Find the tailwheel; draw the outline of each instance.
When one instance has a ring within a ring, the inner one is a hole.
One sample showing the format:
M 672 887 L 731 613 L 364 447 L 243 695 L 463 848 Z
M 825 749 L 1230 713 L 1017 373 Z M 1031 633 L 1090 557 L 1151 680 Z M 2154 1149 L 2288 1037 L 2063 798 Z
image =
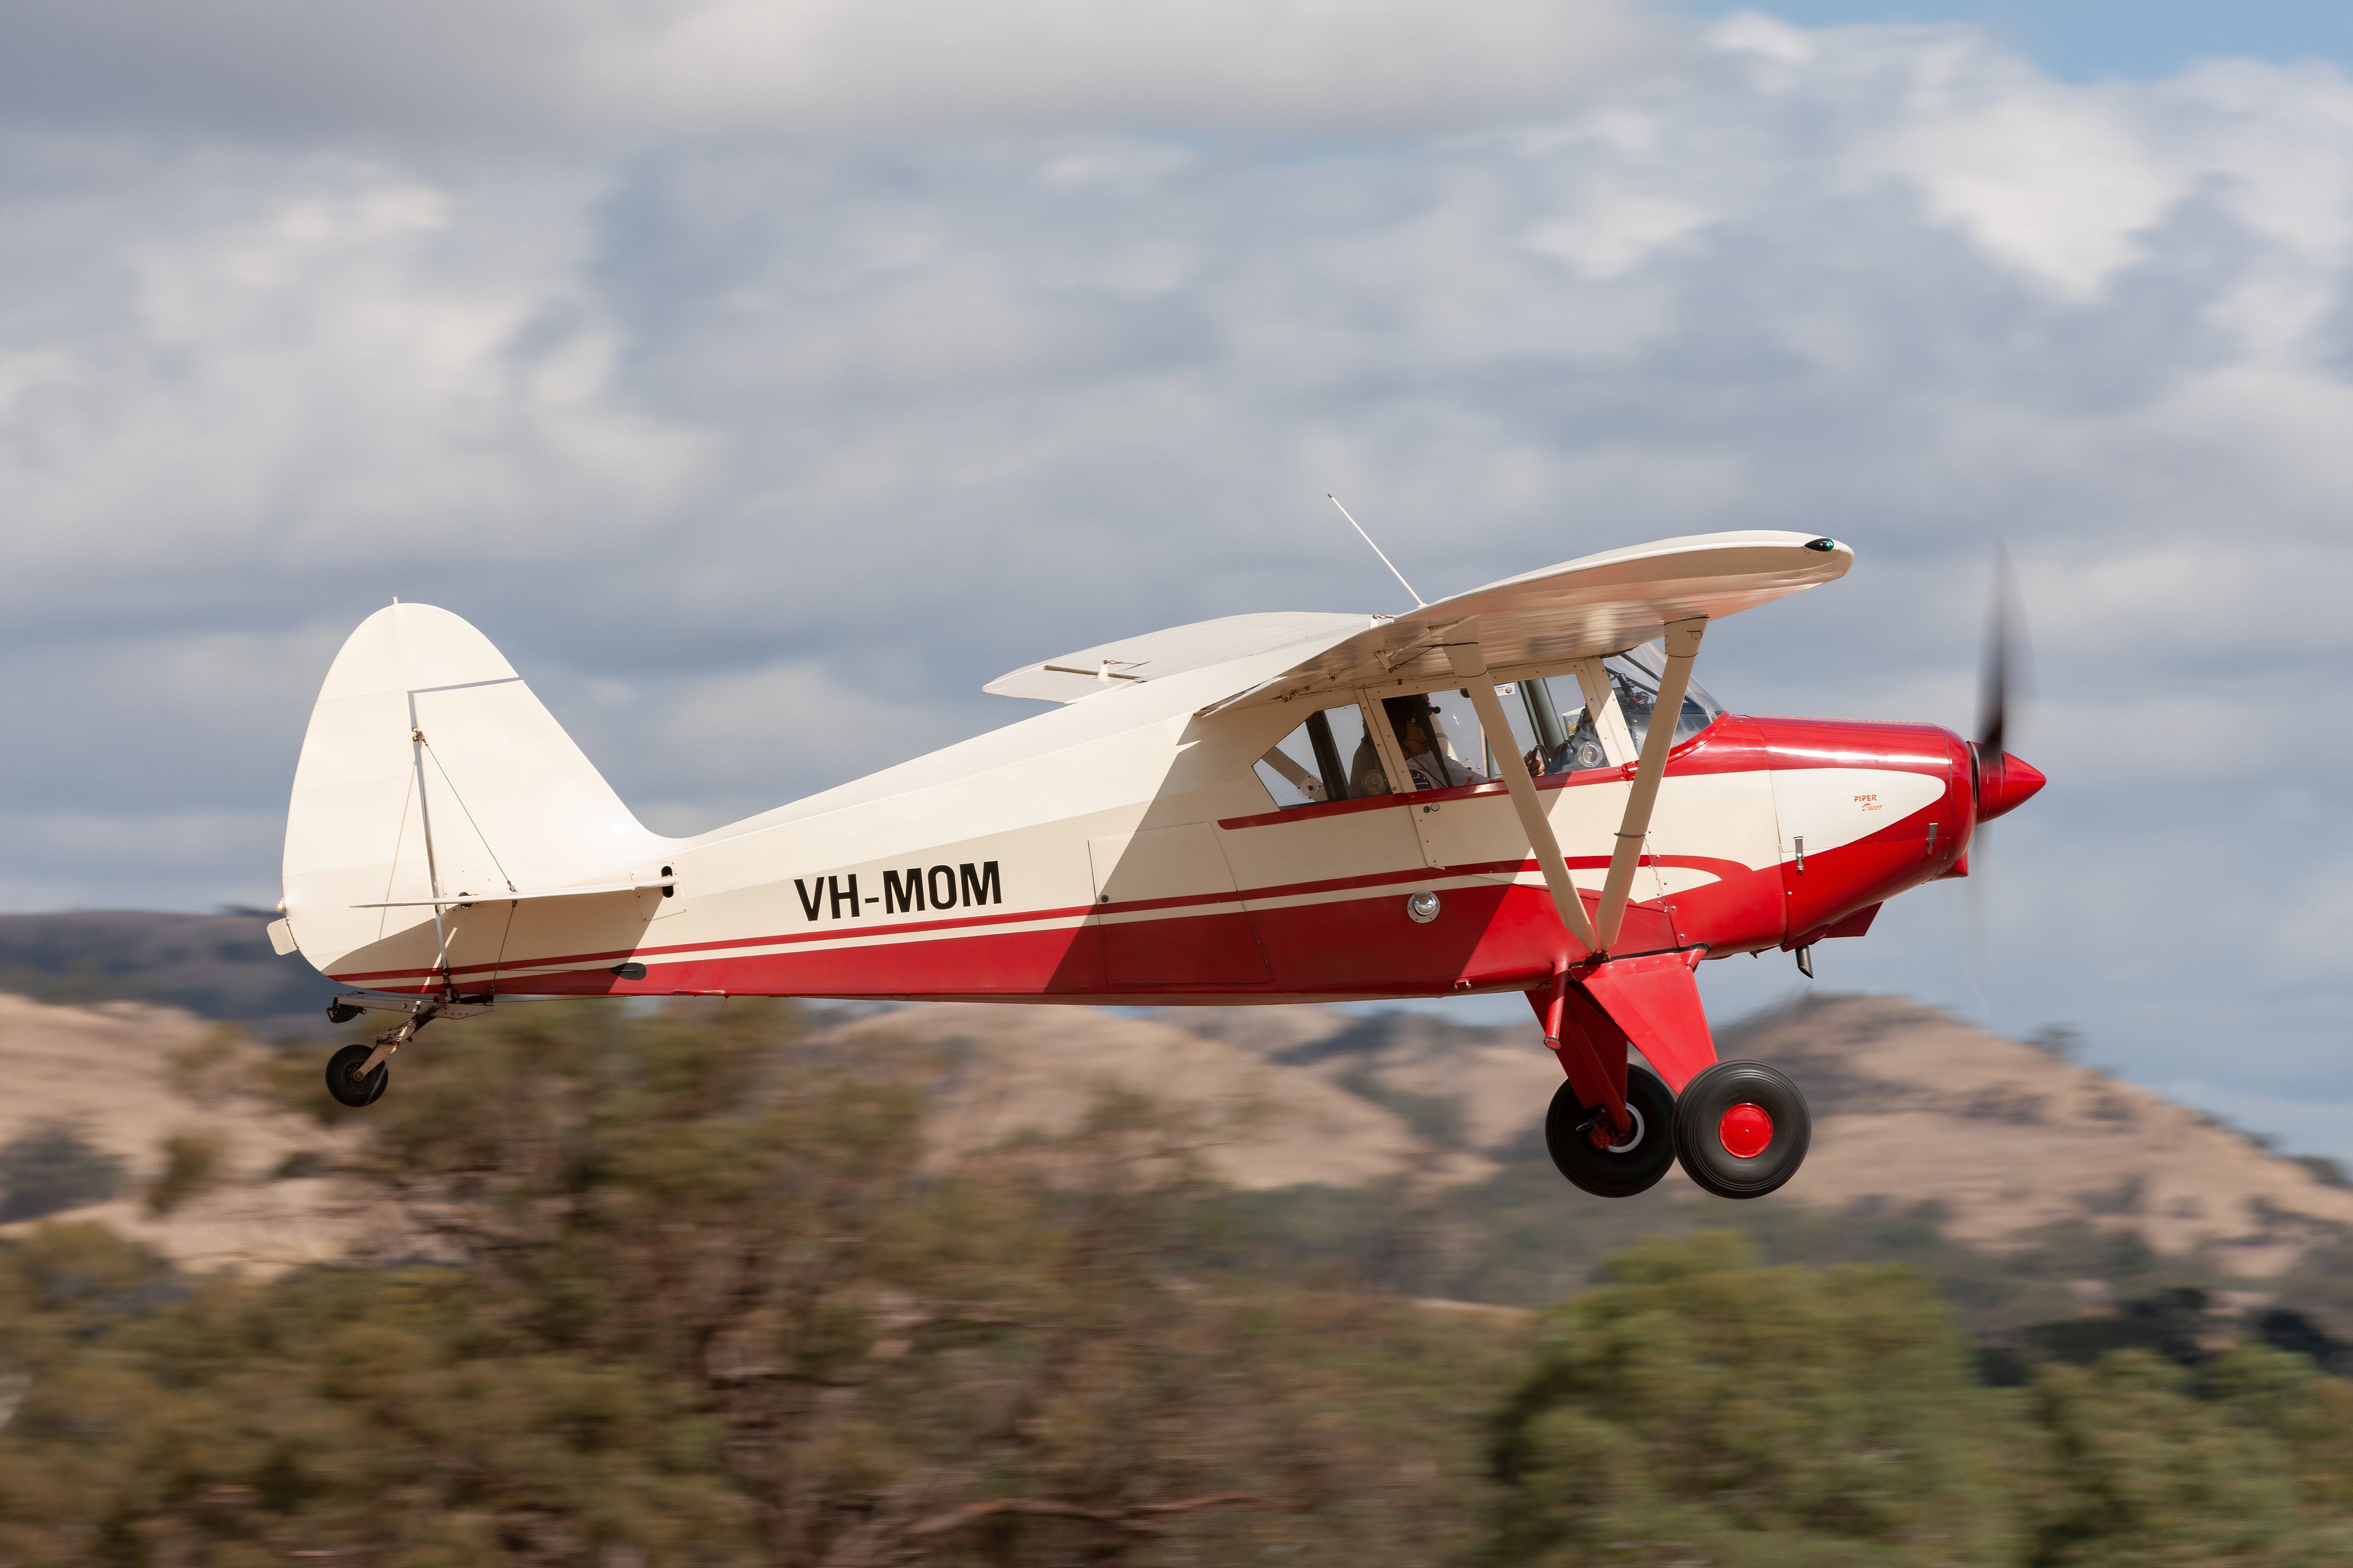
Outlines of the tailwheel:
M 1674 1160 L 1672 1127 L 1676 1100 L 1657 1075 L 1630 1063 L 1627 1079 L 1627 1106 L 1633 1126 L 1622 1139 L 1612 1140 L 1603 1108 L 1584 1106 L 1570 1082 L 1564 1081 L 1555 1092 L 1545 1123 L 1547 1151 L 1561 1174 L 1582 1190 L 1605 1197 L 1627 1197 L 1649 1189 L 1662 1177 Z
M 1674 1151 L 1691 1179 L 1704 1190 L 1721 1197 L 1739 1199 L 1759 1197 L 1778 1189 L 1799 1171 L 1810 1140 L 1810 1116 L 1802 1095 L 1788 1076 L 1762 1062 L 1738 1060 L 1715 1063 L 1691 1079 L 1676 1103 L 1673 1120 Z
M 388 1083 L 388 1064 L 380 1063 L 371 1071 L 362 1072 L 373 1052 L 372 1046 L 353 1044 L 341 1047 L 330 1058 L 325 1069 L 326 1085 L 332 1097 L 343 1105 L 354 1109 L 366 1107 L 381 1098 Z

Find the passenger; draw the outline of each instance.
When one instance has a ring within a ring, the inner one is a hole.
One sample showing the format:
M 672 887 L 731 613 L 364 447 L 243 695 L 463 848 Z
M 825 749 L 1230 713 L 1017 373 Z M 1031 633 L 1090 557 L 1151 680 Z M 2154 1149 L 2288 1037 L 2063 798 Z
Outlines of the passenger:
M 1464 763 L 1453 754 L 1427 695 L 1384 699 L 1384 707 L 1407 763 L 1415 791 L 1432 790 L 1488 782 L 1484 774 Z

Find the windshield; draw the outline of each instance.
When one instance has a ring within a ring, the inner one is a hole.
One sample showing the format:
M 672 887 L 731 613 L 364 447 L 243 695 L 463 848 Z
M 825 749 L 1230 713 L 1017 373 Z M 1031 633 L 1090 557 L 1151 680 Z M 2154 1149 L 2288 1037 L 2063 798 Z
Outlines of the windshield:
M 1664 668 L 1664 656 L 1658 643 L 1650 643 L 1604 659 L 1604 668 L 1618 697 L 1620 708 L 1637 750 L 1644 743 L 1656 704 L 1658 686 Z M 1672 737 L 1676 744 L 1700 732 L 1723 711 L 1722 707 L 1695 681 L 1690 681 Z

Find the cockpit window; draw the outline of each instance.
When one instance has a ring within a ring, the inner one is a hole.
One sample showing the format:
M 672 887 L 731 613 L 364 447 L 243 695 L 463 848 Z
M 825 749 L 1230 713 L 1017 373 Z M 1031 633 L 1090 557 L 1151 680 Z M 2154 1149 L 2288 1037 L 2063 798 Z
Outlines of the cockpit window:
M 1508 717 L 1513 721 L 1515 737 L 1532 775 L 1547 776 L 1608 766 L 1607 755 L 1575 679 L 1563 677 L 1556 687 L 1543 678 L 1516 682 L 1516 689 L 1499 688 Z M 1565 709 L 1555 693 L 1563 691 L 1577 700 Z M 1519 722 L 1525 715 L 1531 731 L 1524 737 L 1519 732 Z M 1515 712 L 1513 697 L 1519 699 Z
M 1643 745 L 1655 708 L 1660 679 L 1664 670 L 1664 657 L 1658 644 L 1652 642 L 1605 658 L 1603 667 L 1616 694 L 1624 721 L 1638 751 Z M 1672 738 L 1676 744 L 1700 732 L 1724 710 L 1695 680 L 1689 683 Z
M 1291 809 L 1304 805 L 1390 792 L 1377 752 L 1366 737 L 1360 710 L 1353 702 L 1315 712 L 1259 759 L 1254 769 L 1280 809 Z

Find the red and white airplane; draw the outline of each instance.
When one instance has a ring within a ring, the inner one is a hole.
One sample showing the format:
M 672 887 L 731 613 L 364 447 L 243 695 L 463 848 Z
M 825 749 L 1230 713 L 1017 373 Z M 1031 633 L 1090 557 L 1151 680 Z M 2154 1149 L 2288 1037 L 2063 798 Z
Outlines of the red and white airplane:
M 1566 1074 L 1546 1121 L 1552 1157 L 1571 1182 L 1610 1196 L 1645 1190 L 1678 1158 L 1703 1188 L 1732 1198 L 1763 1194 L 1789 1179 L 1806 1152 L 1810 1120 L 1795 1084 L 1765 1063 L 1717 1060 L 1693 972 L 1702 960 L 1779 949 L 1864 933 L 1883 900 L 1930 879 L 1964 875 L 1974 829 L 2032 795 L 2042 775 L 2000 749 L 1999 710 L 1978 745 L 1939 727 L 1746 717 L 1723 710 L 1689 676 L 1710 621 L 1841 577 L 1852 552 L 1831 538 L 1753 531 L 1668 540 L 1544 568 L 1399 615 L 1286 613 L 1233 616 L 1088 648 L 1013 670 L 985 689 L 1053 705 L 1019 722 L 709 833 L 675 839 L 645 829 L 505 660 L 472 626 L 442 609 L 398 603 L 368 617 L 336 656 L 313 711 L 293 784 L 275 944 L 348 985 L 331 1016 L 385 1007 L 406 1016 L 375 1043 L 338 1050 L 326 1075 L 337 1100 L 364 1106 L 385 1091 L 387 1057 L 426 1023 L 529 995 L 766 995 L 1092 1004 L 1224 1005 L 1525 993 Z

